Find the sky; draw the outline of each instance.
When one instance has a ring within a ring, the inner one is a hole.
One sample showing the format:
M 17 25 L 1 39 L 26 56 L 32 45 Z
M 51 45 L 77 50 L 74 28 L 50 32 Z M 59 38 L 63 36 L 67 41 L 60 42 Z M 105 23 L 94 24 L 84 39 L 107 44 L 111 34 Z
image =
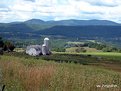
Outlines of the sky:
M 97 19 L 102 20 L 108 20 L 116 22 L 121 23 L 121 0 L 1 0 L 0 3 L 0 22 L 6 23 L 10 22 L 21 21 L 25 21 L 31 19 L 41 19 L 46 21 L 53 20 L 57 21 L 58 20 L 66 20 L 70 19 L 85 20 Z

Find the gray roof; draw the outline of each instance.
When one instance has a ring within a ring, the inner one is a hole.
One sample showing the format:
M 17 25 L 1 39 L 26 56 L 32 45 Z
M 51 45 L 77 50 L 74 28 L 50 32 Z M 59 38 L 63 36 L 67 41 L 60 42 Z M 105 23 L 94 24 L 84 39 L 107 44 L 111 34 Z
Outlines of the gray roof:
M 41 49 L 41 45 L 29 45 L 31 46 L 27 46 L 26 50 L 28 50 L 32 48 L 36 49 L 36 51 L 40 51 Z

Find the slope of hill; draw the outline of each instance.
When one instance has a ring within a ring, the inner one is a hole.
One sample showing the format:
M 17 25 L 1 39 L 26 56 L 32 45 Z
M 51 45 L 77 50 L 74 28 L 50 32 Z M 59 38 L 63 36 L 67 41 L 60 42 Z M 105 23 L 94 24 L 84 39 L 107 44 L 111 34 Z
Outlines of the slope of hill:
M 53 21 L 45 21 L 37 19 L 32 19 L 27 21 L 26 21 L 23 23 L 34 24 L 42 24 L 46 25 L 44 24 L 49 25 L 56 25 L 54 26 L 58 25 L 71 26 L 77 26 L 90 25 L 106 25 L 110 26 L 115 25 L 121 25 L 119 24 L 111 21 L 105 20 L 75 20 L 73 19 L 67 20 Z
M 23 23 L 34 24 L 41 24 L 46 23 L 42 20 L 36 19 L 30 19 L 32 20 L 28 20 Z
M 111 21 L 105 20 L 76 20 L 70 19 L 72 20 L 66 20 L 56 21 L 52 21 L 50 22 L 55 24 L 56 25 L 72 26 L 79 26 L 92 25 L 105 25 L 109 26 L 116 25 L 121 25 L 119 24 Z
M 47 29 L 42 30 L 37 33 L 39 33 L 45 35 L 60 35 L 68 37 L 98 37 L 109 38 L 120 37 L 121 35 L 121 26 L 57 26 Z
M 8 24 L 0 24 L 0 32 L 11 32 L 15 33 L 16 32 L 20 32 L 24 33 L 33 31 L 33 29 L 32 29 L 25 24 L 23 23 L 13 23 L 15 24 L 11 23 L 6 23 Z
M 37 19 L 33 19 L 23 22 L 28 25 L 30 27 L 35 30 L 38 30 L 50 28 L 54 26 L 87 26 L 92 25 L 93 26 L 97 25 L 106 26 L 119 26 L 120 24 L 110 21 L 106 20 L 76 20 L 72 19 L 68 20 L 54 21 L 45 21 Z
M 8 38 L 15 38 L 19 36 L 19 38 L 37 38 L 41 36 L 42 35 L 51 35 L 58 36 L 74 37 L 79 38 L 81 37 L 86 38 L 90 39 L 89 38 L 93 39 L 98 38 L 103 38 L 105 40 L 106 38 L 110 38 L 117 39 L 119 43 L 121 40 L 120 41 L 121 31 L 121 24 L 116 23 L 111 21 L 105 20 L 72 20 L 74 19 L 69 20 L 53 21 L 45 21 L 37 19 L 32 19 L 24 22 L 20 22 L 4 23 L 0 23 L 0 35 L 5 37 Z
M 121 26 L 121 24 L 116 23 L 111 21 L 105 20 L 69 20 L 53 21 L 45 21 L 37 19 L 33 19 L 23 22 L 18 22 L 4 23 L 0 23 L 0 32 L 3 31 L 17 31 L 21 32 L 19 31 L 28 32 L 37 30 L 41 30 L 50 28 L 56 26 Z

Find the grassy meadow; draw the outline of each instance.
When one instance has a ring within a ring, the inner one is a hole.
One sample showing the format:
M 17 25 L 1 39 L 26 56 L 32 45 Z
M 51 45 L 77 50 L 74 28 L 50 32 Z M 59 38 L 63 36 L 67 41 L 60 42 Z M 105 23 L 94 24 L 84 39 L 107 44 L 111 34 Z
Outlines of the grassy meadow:
M 59 56 L 60 55 L 60 57 L 63 61 L 64 60 L 76 60 L 72 58 L 74 57 L 81 61 L 85 59 L 85 61 L 87 60 L 84 56 L 80 56 L 80 58 L 84 58 L 80 60 L 78 55 L 66 55 L 67 56 L 62 55 L 56 53 L 47 58 L 50 59 L 47 61 L 46 57 L 29 57 L 27 56 L 23 57 L 16 55 L 6 55 L 0 56 L 0 62 L 1 76 L 0 83 L 1 85 L 5 85 L 5 91 L 120 91 L 121 89 L 121 72 L 113 69 L 108 69 L 104 67 L 100 66 L 88 65 L 89 64 L 86 65 L 78 63 L 72 62 L 69 63 L 65 61 L 61 63 L 56 61 L 56 62 L 53 60 L 57 60 L 57 59 Z M 88 62 L 95 64 L 95 60 L 93 63 L 92 62 L 92 60 Z M 71 57 L 68 59 L 69 56 Z M 54 57 L 58 56 L 57 57 L 57 58 Z M 65 57 L 68 56 L 67 58 Z
M 102 57 L 113 60 L 117 60 L 121 61 L 121 53 L 111 52 L 88 52 L 86 53 L 81 53 L 79 54 L 90 55 L 101 56 Z
M 87 52 L 101 52 L 101 50 L 98 50 L 95 48 L 83 47 L 86 51 Z M 66 52 L 68 52 L 75 53 L 73 52 L 78 53 L 75 51 L 79 48 L 77 47 L 73 47 L 69 48 L 66 48 Z
M 95 51 L 91 51 L 76 53 L 78 52 L 71 52 L 69 48 L 69 52 L 56 52 L 54 53 L 65 54 L 71 54 L 84 55 L 90 55 L 99 57 L 103 57 L 107 59 L 113 60 L 117 60 L 121 61 L 121 53 L 115 52 L 107 52 Z M 73 49 L 71 50 L 73 51 Z

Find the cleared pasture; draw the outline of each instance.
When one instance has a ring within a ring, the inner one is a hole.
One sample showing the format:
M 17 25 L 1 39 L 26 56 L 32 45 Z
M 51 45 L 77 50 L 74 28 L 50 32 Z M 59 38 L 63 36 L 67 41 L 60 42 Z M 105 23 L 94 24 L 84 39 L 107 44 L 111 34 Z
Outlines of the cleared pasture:
M 1 84 L 5 84 L 6 86 L 5 91 L 120 91 L 121 87 L 121 73 L 115 71 L 97 67 L 88 65 L 83 65 L 71 63 L 59 63 L 52 61 L 46 61 L 39 58 L 29 58 L 10 56 L 5 56 L 5 55 L 0 57 L 0 67 L 2 70 L 2 79 Z

